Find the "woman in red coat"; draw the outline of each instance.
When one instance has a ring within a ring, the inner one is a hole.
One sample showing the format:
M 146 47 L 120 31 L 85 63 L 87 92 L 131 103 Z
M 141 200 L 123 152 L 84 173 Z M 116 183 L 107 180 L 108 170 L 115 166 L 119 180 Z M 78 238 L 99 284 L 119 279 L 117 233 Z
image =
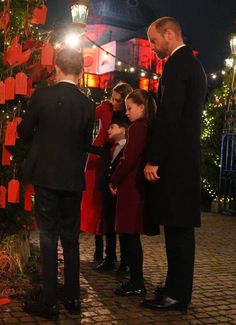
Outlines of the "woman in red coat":
M 149 128 L 154 117 L 156 109 L 156 104 L 153 97 L 147 91 L 138 89 L 130 93 L 126 98 L 127 116 L 132 123 L 128 131 L 128 139 L 121 160 L 111 178 L 110 188 L 113 194 L 117 194 L 116 223 L 116 232 L 124 234 L 126 242 L 126 247 L 128 251 L 128 256 L 130 263 L 130 281 L 120 286 L 115 292 L 118 295 L 145 295 L 146 291 L 144 284 L 143 273 L 143 256 L 140 238 L 140 234 L 145 232 L 144 208 L 145 180 L 143 171 L 145 164 L 145 155 Z
M 102 171 L 102 161 L 101 157 L 95 154 L 89 154 L 86 167 L 85 179 L 86 185 L 86 189 L 83 195 L 81 207 L 81 230 L 93 234 L 99 234 L 99 223 L 101 214 L 102 202 L 102 192 L 98 189 Z M 99 122 L 99 131 L 93 143 L 94 146 L 104 146 L 108 140 L 108 136 L 107 132 L 113 118 L 114 119 L 119 119 L 126 118 L 125 103 L 125 97 L 132 91 L 132 87 L 128 84 L 124 83 L 119 83 L 113 88 L 112 93 L 111 101 L 103 101 L 96 109 L 96 118 Z M 96 241 L 97 243 L 95 253 L 95 260 L 101 260 L 103 255 L 102 237 L 96 237 Z

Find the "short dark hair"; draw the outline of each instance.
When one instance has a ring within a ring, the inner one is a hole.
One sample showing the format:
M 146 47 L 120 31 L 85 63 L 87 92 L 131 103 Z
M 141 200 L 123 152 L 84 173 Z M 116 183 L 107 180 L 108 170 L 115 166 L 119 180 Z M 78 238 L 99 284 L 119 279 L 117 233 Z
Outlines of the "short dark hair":
M 123 119 L 113 119 L 110 124 L 110 125 L 115 124 L 116 124 L 120 127 L 122 127 L 126 129 L 127 130 L 129 126 L 128 121 L 126 121 Z
M 57 53 L 55 64 L 60 68 L 63 73 L 67 75 L 70 74 L 75 75 L 79 75 L 83 70 L 83 65 L 84 65 L 82 53 L 75 49 L 70 48 L 66 48 L 61 50 Z
M 153 22 L 154 27 L 155 25 L 156 30 L 160 31 L 161 35 L 162 34 L 168 29 L 170 29 L 174 31 L 177 36 L 182 36 L 182 29 L 180 24 L 175 18 L 167 16 L 163 17 L 162 17 Z

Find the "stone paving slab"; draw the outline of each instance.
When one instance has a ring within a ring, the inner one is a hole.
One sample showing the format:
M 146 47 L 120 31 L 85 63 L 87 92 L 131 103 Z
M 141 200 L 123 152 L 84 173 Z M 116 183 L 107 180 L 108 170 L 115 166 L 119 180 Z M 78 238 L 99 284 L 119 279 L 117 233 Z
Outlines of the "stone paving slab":
M 114 271 L 103 275 L 95 270 L 96 265 L 92 261 L 94 242 L 93 236 L 81 234 L 81 277 L 82 309 L 81 316 L 69 315 L 61 304 L 60 309 L 60 317 L 58 322 L 50 322 L 38 317 L 32 317 L 23 312 L 21 308 L 21 302 L 16 300 L 5 306 L 0 307 L 0 325 L 13 324 L 25 324 L 29 325 L 38 324 L 48 325 L 55 324 L 65 325 L 84 324 L 95 324 L 110 325 L 114 324 L 125 325 L 137 324 L 184 325 L 213 324 L 221 324 L 230 325 L 236 324 L 236 217 L 232 217 L 205 213 L 203 217 L 203 223 L 201 228 L 196 230 L 197 240 L 195 276 L 193 298 L 192 303 L 187 313 L 174 311 L 164 312 L 159 312 L 143 309 L 138 306 L 142 300 L 138 297 L 118 297 L 113 294 L 113 290 L 119 283 Z M 159 236 L 152 237 L 142 236 L 144 255 L 144 273 L 149 296 L 151 296 L 156 285 L 164 282 L 166 269 L 166 260 L 163 233 Z

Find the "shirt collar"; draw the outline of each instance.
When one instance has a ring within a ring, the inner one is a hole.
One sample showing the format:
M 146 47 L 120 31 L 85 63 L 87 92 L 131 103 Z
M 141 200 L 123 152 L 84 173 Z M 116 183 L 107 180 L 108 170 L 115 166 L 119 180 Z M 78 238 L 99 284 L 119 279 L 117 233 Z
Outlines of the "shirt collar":
M 187 45 L 185 44 L 183 44 L 179 46 L 174 49 L 170 55 L 171 56 L 179 49 Z
M 75 82 L 71 80 L 65 80 L 67 79 L 63 80 L 60 80 L 60 82 L 64 82 L 72 84 L 77 86 L 77 82 L 76 84 Z
M 126 143 L 126 139 L 122 139 L 117 142 L 120 146 L 127 144 Z

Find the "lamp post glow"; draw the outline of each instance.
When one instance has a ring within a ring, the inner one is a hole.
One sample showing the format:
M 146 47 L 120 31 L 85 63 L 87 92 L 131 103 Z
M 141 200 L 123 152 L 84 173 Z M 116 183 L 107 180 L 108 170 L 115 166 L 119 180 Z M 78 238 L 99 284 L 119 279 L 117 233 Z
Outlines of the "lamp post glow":
M 82 28 L 84 28 L 85 27 L 87 23 L 87 19 L 89 10 L 89 1 L 87 0 L 72 0 L 71 5 L 72 22 L 76 27 L 76 25 Z
M 230 39 L 230 46 L 232 55 L 236 55 L 236 34 L 231 34 Z
M 68 34 L 67 36 L 66 34 L 65 43 L 66 45 L 72 48 L 77 48 L 80 42 L 80 35 L 76 34 Z

